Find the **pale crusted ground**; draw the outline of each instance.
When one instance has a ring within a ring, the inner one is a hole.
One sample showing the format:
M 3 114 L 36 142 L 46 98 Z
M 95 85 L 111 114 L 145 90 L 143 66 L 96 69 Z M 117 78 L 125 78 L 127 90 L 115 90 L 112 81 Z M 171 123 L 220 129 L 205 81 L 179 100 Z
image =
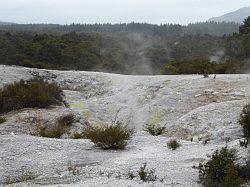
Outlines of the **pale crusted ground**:
M 247 158 L 247 150 L 239 147 L 239 140 L 242 136 L 242 132 L 238 122 L 239 115 L 243 106 L 250 100 L 250 75 L 217 75 L 217 79 L 209 78 L 205 79 L 200 75 L 160 76 L 131 76 L 89 72 L 67 71 L 52 71 L 6 66 L 0 66 L 0 87 L 21 79 L 28 79 L 38 75 L 51 81 L 55 81 L 63 87 L 67 101 L 70 105 L 70 109 L 59 107 L 44 111 L 38 109 L 34 110 L 26 109 L 19 113 L 13 112 L 6 115 L 8 121 L 0 126 L 0 185 L 6 179 L 10 180 L 25 176 L 32 176 L 29 182 L 20 183 L 15 186 L 37 186 L 41 185 L 64 186 L 197 186 L 198 174 L 192 167 L 207 158 L 206 155 L 223 146 L 229 141 L 228 146 L 237 148 L 241 163 Z M 81 123 L 88 120 L 91 124 L 101 121 L 109 122 L 116 119 L 135 128 L 136 133 L 126 149 L 122 151 L 104 151 L 94 147 L 92 143 L 87 140 L 57 139 L 42 138 L 29 135 L 34 128 L 34 118 L 38 118 L 43 122 L 51 122 L 57 116 L 69 112 L 75 112 L 81 121 L 74 125 L 76 129 L 81 127 Z M 128 172 L 136 172 L 146 161 L 149 169 L 154 169 L 159 181 L 148 183 L 143 183 L 136 178 L 132 180 L 128 179 Z M 153 137 L 142 130 L 144 125 L 152 123 L 167 126 L 168 132 L 165 136 Z M 181 141 L 182 145 L 180 149 L 172 151 L 167 148 L 166 144 L 171 137 L 175 137 Z M 73 175 L 69 168 L 72 164 L 79 171 L 78 175 Z M 207 145 L 203 145 L 202 141 L 210 140 Z M 189 141 L 193 138 L 194 142 Z

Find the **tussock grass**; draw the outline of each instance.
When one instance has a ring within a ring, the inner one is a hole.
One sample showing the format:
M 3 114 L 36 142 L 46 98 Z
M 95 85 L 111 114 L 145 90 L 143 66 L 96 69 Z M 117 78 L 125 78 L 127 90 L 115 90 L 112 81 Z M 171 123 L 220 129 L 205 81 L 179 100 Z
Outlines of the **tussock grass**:
M 34 79 L 26 81 L 22 80 L 6 86 L 0 89 L 0 113 L 8 112 L 13 110 L 17 110 L 25 108 L 46 108 L 52 105 L 60 105 L 64 102 L 63 97 L 63 90 L 56 84 L 47 82 L 42 79 Z
M 170 140 L 167 144 L 168 148 L 174 150 L 175 150 L 181 146 L 181 145 L 178 141 L 174 139 L 175 140 Z
M 154 136 L 158 136 L 164 134 L 166 131 L 166 127 L 153 124 L 147 124 L 145 125 L 143 130 Z
M 7 121 L 5 117 L 1 117 L 0 115 L 0 124 L 5 123 Z
M 91 140 L 95 145 L 103 149 L 116 149 L 114 150 L 120 149 L 124 149 L 127 145 L 128 142 L 131 138 L 134 132 L 133 129 L 127 127 L 118 122 L 119 123 L 113 123 L 109 124 L 105 123 L 93 126 L 86 128 L 83 132 L 83 137 L 84 137 Z

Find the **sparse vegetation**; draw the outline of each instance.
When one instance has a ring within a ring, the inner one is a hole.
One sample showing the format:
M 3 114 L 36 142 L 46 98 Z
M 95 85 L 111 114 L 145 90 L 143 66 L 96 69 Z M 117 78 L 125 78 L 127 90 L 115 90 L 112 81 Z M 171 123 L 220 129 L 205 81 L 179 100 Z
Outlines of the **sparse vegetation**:
M 0 124 L 5 123 L 7 121 L 5 117 L 1 117 L 0 115 Z
M 137 178 L 138 177 L 141 181 L 146 182 L 155 181 L 157 180 L 157 176 L 155 175 L 155 171 L 153 170 L 148 170 L 147 167 L 147 163 L 144 163 L 143 166 L 141 166 L 137 173 L 134 173 L 130 171 L 128 174 L 128 178 L 131 179 Z
M 83 136 L 88 139 L 89 139 L 97 146 L 103 149 L 124 149 L 131 138 L 134 131 L 130 128 L 126 126 L 124 126 L 119 122 L 115 123 L 108 124 L 106 123 L 89 127 L 84 130 L 83 132 Z
M 18 176 L 6 177 L 4 179 L 4 183 L 5 185 L 9 185 L 11 184 L 23 182 L 35 179 L 37 176 L 33 173 L 29 171 L 25 171 L 25 172 Z
M 207 138 L 202 141 L 203 145 L 207 145 L 209 143 L 210 139 L 211 138 Z
M 144 128 L 144 132 L 145 131 L 151 134 L 151 135 L 156 136 L 164 134 L 166 131 L 166 127 L 153 124 L 146 124 Z
M 246 142 L 245 143 L 246 147 L 249 143 L 250 137 L 250 104 L 247 105 L 243 108 L 242 113 L 241 113 L 239 122 L 243 129 L 243 131 L 244 137 Z
M 72 175 L 79 175 L 80 173 L 80 171 L 78 167 L 76 167 L 78 166 L 74 164 L 70 162 L 69 162 L 68 166 L 68 170 L 71 174 L 72 172 Z
M 233 149 L 229 149 L 225 147 L 220 150 L 215 151 L 209 160 L 203 163 L 200 163 L 197 169 L 199 169 L 199 178 L 202 185 L 206 187 L 236 187 L 241 186 L 241 185 L 244 181 L 240 176 L 240 169 L 236 164 L 236 151 Z
M 246 139 L 242 140 L 239 140 L 239 143 L 241 147 L 243 147 L 247 148 L 248 147 L 248 143 Z
M 41 79 L 33 79 L 26 81 L 22 80 L 6 86 L 4 88 L 0 89 L 0 113 L 2 113 L 25 108 L 46 108 L 52 105 L 60 105 L 64 102 L 63 99 L 63 92 L 61 88 L 57 85 L 54 83 L 48 83 Z
M 57 123 L 61 125 L 59 126 L 71 126 L 75 119 L 75 115 L 73 113 L 69 113 L 69 114 L 64 115 L 60 117 L 57 119 Z
M 241 69 L 242 63 L 235 61 L 227 61 L 220 63 L 211 62 L 207 59 L 194 58 L 192 59 L 178 59 L 166 64 L 162 67 L 161 72 L 163 74 L 170 74 L 174 75 L 179 74 L 202 74 L 204 78 L 208 78 L 210 73 L 211 74 L 215 73 L 217 74 L 236 73 Z
M 239 167 L 239 173 L 240 177 L 246 180 L 250 181 L 250 158 L 249 158 L 246 163 L 245 165 Z
M 181 145 L 178 141 L 174 139 L 175 140 L 170 140 L 167 144 L 168 148 L 174 150 L 175 150 L 181 146 Z
M 155 175 L 155 171 L 153 170 L 148 170 L 146 169 L 147 165 L 147 163 L 143 163 L 145 164 L 141 167 L 140 168 L 139 172 L 138 170 L 138 174 L 140 178 L 140 180 L 142 180 L 144 182 L 155 181 L 157 180 L 157 176 Z
M 83 133 L 76 132 L 74 133 L 72 138 L 75 139 L 80 139 L 84 138 Z
M 209 78 L 209 74 L 205 73 L 203 74 L 203 78 Z
M 72 113 L 65 115 L 58 118 L 56 123 L 55 126 L 51 127 L 40 127 L 39 130 L 39 134 L 41 137 L 54 138 L 60 138 L 63 134 L 67 132 L 67 131 L 74 121 L 74 114 L 70 114 Z

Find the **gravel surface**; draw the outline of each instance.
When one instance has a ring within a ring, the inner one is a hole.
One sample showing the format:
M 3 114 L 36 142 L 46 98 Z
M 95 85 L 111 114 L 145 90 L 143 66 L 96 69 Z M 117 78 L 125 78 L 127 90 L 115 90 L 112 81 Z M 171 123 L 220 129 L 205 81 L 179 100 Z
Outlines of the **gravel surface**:
M 0 125 L 0 184 L 14 182 L 11 186 L 91 186 L 95 187 L 100 186 L 173 186 L 192 187 L 198 186 L 198 172 L 191 167 L 206 159 L 208 154 L 225 145 L 237 148 L 240 162 L 244 163 L 250 151 L 239 147 L 239 139 L 242 139 L 242 130 L 238 123 L 238 119 L 243 106 L 250 101 L 250 75 L 217 75 L 217 79 L 205 78 L 201 75 L 159 76 L 132 76 L 91 72 L 69 71 L 52 71 L 0 65 L 0 87 L 22 79 L 29 79 L 33 77 L 40 76 L 49 81 L 55 81 L 64 89 L 65 97 L 71 108 L 55 107 L 47 110 L 43 109 L 25 109 L 21 111 L 4 114 L 8 121 Z M 102 121 L 110 122 L 116 119 L 135 128 L 136 132 L 126 149 L 122 151 L 105 151 L 97 148 L 88 140 L 75 140 L 65 136 L 60 139 L 45 138 L 34 136 L 34 131 L 37 124 L 44 123 L 53 124 L 53 119 L 67 113 L 74 113 L 80 121 L 74 124 L 74 129 L 81 128 L 81 125 L 92 124 Z M 154 182 L 143 183 L 136 176 L 133 180 L 128 179 L 129 173 L 136 173 L 144 163 L 148 163 L 146 168 L 155 170 L 158 179 Z M 164 125 L 167 130 L 166 135 L 155 137 L 143 131 L 144 124 L 155 124 Z M 183 146 L 174 151 L 167 149 L 167 143 L 171 138 L 177 138 Z M 74 172 L 70 169 L 74 167 Z

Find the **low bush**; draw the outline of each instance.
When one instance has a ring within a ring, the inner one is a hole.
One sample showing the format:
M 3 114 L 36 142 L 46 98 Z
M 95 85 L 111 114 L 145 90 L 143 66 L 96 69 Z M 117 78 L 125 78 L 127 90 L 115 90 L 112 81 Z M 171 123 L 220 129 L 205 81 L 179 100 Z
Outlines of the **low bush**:
M 205 73 L 203 73 L 203 78 L 209 78 L 209 74 Z
M 63 116 L 62 116 L 58 118 L 55 126 L 53 127 L 40 127 L 39 131 L 39 135 L 42 137 L 53 138 L 59 138 L 64 134 L 65 134 L 74 121 L 74 114 L 68 114 Z
M 250 157 L 246 163 L 246 165 L 240 166 L 239 169 L 239 176 L 244 179 L 250 181 Z
M 74 139 L 80 139 L 84 138 L 83 133 L 75 132 L 72 137 Z
M 0 113 L 9 112 L 9 111 L 16 110 L 24 108 L 46 108 L 52 105 L 60 105 L 64 102 L 63 99 L 63 92 L 62 90 L 57 84 L 53 83 L 49 83 L 41 79 L 33 79 L 26 81 L 22 80 L 6 86 L 1 89 L 0 90 Z
M 146 124 L 144 128 L 144 132 L 145 131 L 149 133 L 154 136 L 156 136 L 164 134 L 166 131 L 166 127 L 161 126 L 153 124 Z
M 83 137 L 84 137 L 91 140 L 95 145 L 103 149 L 124 149 L 131 138 L 133 134 L 134 131 L 126 126 L 123 126 L 121 123 L 117 122 L 119 123 L 104 124 L 88 127 L 83 131 Z
M 155 175 L 155 171 L 153 170 L 148 170 L 146 169 L 147 165 L 145 162 L 144 164 L 141 168 L 140 166 L 140 171 L 139 169 L 138 174 L 140 178 L 140 180 L 142 180 L 144 182 L 155 181 L 157 180 L 157 176 Z
M 0 115 L 0 124 L 1 124 L 7 121 L 5 117 L 1 117 Z
M 243 129 L 243 131 L 244 137 L 246 141 L 246 145 L 249 144 L 250 136 L 250 104 L 249 104 L 244 107 L 240 116 L 239 122 Z
M 174 150 L 175 150 L 181 146 L 181 145 L 178 141 L 174 139 L 175 140 L 170 140 L 167 144 L 168 148 Z
M 239 167 L 235 164 L 236 158 L 236 151 L 233 149 L 229 149 L 225 147 L 220 150 L 217 150 L 214 152 L 209 160 L 203 163 L 200 163 L 197 169 L 199 170 L 199 179 L 202 185 L 206 187 L 236 187 L 241 186 L 244 181 L 240 176 L 240 171 Z
M 134 173 L 130 171 L 128 174 L 128 178 L 131 179 L 138 178 L 142 181 L 145 182 L 156 181 L 157 179 L 157 175 L 156 177 L 155 172 L 154 170 L 150 170 L 146 169 L 147 165 L 147 163 L 144 163 L 142 167 L 140 167 L 140 169 L 136 172 L 138 173 Z
M 69 113 L 69 114 L 64 115 L 60 117 L 57 119 L 57 123 L 61 126 L 71 126 L 75 119 L 75 115 L 73 113 Z

